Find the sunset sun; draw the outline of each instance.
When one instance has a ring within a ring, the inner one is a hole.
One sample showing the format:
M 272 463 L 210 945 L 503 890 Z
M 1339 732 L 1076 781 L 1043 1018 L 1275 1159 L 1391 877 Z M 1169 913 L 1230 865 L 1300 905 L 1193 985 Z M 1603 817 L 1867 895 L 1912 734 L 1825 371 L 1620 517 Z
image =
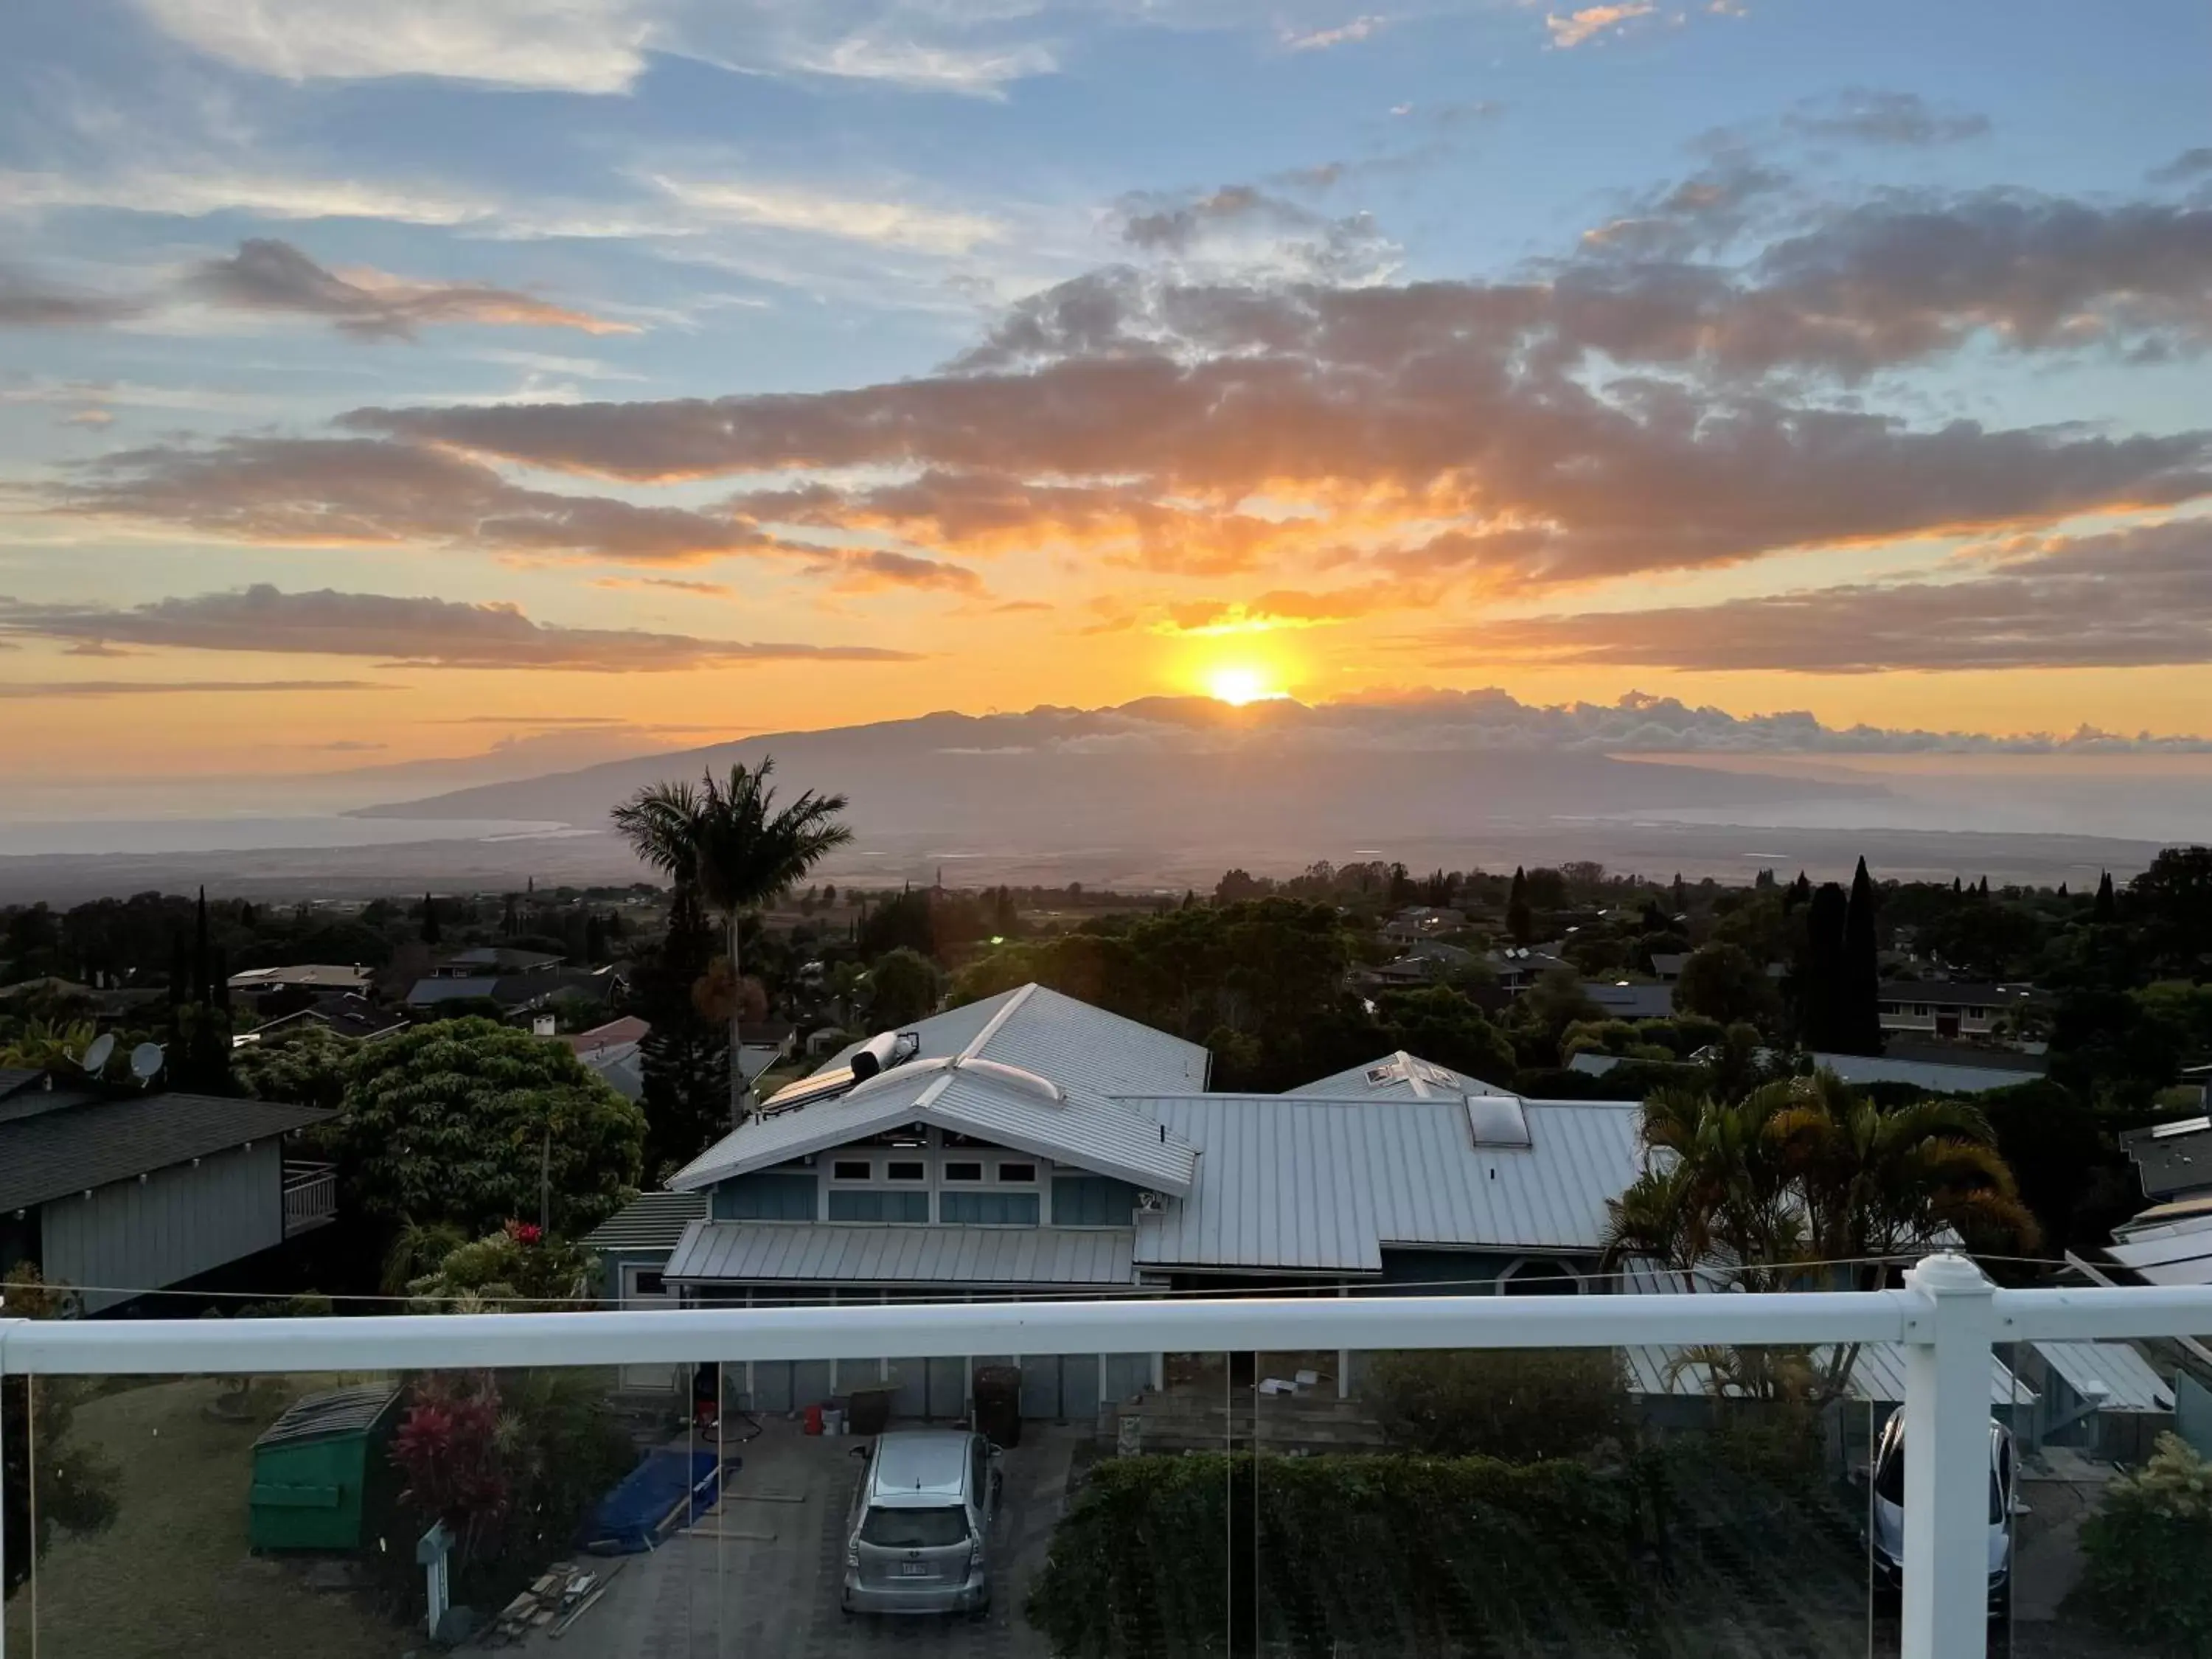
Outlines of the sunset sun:
M 1209 672 L 1205 681 L 1208 696 L 1235 707 L 1288 695 L 1271 684 L 1267 672 L 1249 663 L 1218 665 Z

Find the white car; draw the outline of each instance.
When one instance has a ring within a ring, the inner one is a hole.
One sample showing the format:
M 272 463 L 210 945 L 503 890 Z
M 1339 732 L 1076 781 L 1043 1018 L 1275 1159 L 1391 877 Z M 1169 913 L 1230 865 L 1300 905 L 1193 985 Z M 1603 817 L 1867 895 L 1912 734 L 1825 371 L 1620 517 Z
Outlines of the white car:
M 1872 1464 L 1869 1547 L 1874 1568 L 1885 1587 L 1901 1589 L 1904 1568 L 1905 1472 L 1904 1415 L 1901 1410 L 1891 1415 L 1881 1432 Z M 2008 1607 L 2017 1468 L 2014 1439 L 2010 1430 L 1993 1419 L 1990 1425 L 1990 1480 L 1986 1541 L 1989 1606 L 1992 1618 L 2001 1616 Z

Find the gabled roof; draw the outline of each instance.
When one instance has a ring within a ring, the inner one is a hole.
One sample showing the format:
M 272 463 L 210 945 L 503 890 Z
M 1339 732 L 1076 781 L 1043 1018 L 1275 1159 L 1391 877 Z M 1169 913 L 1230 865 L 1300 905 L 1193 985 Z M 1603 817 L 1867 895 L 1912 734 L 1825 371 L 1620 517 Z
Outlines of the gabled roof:
M 671 1189 L 692 1190 L 906 1124 L 926 1123 L 1178 1195 L 1189 1190 L 1195 1154 L 1188 1145 L 1112 1097 L 1124 1091 L 1202 1086 L 1207 1059 L 1204 1048 L 1030 984 L 911 1026 L 921 1042 L 915 1057 L 838 1093 L 778 1111 L 775 1104 L 801 1085 L 770 1098 L 768 1115 L 740 1126 L 669 1180 Z M 848 1071 L 856 1043 L 826 1062 L 816 1077 Z
M 1158 1122 L 1103 1097 L 1065 1091 L 1033 1073 L 1006 1075 L 957 1056 L 908 1063 L 841 1096 L 748 1121 L 669 1180 L 672 1190 L 693 1190 L 908 1124 L 927 1124 L 1156 1189 L 1181 1195 L 1190 1188 L 1195 1154 L 1188 1142 L 1164 1132 Z
M 0 1121 L 0 1211 L 25 1207 L 259 1140 L 268 1140 L 335 1115 L 328 1110 L 278 1103 L 162 1092 L 94 1097 L 79 1091 L 69 1094 L 52 1109 Z
M 1285 1091 L 1285 1097 L 1312 1097 L 1340 1100 L 1363 1099 L 1376 1100 L 1444 1099 L 1472 1094 L 1500 1095 L 1510 1091 L 1401 1050 Z
M 1196 1185 L 1183 1202 L 1139 1218 L 1136 1258 L 1141 1267 L 1200 1266 L 1380 1273 L 1386 1245 L 1594 1254 L 1603 1246 L 1607 1205 L 1640 1173 L 1640 1107 L 1632 1103 L 1520 1102 L 1529 1143 L 1518 1150 L 1477 1145 L 1466 1097 L 1402 1101 L 1381 1110 L 1366 1100 L 1324 1100 L 1310 1097 L 1199 1095 L 1129 1102 L 1199 1149 Z

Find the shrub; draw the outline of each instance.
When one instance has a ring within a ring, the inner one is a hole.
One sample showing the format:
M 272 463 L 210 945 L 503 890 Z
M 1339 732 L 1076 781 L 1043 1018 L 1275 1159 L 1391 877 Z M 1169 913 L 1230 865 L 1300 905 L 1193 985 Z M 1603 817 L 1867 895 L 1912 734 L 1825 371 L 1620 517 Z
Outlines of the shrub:
M 1636 1545 L 1636 1512 L 1619 1483 L 1568 1460 L 1516 1467 L 1488 1459 L 1436 1459 L 1399 1455 L 1286 1458 L 1239 1454 L 1121 1458 L 1094 1468 L 1060 1527 L 1026 1604 L 1026 1615 L 1060 1655 L 1082 1659 L 1137 1653 L 1224 1651 L 1231 1639 L 1321 1655 L 1346 1642 L 1407 1653 L 1469 1650 L 1475 1632 L 1578 1651 L 1577 1637 L 1604 1650 L 1650 1606 Z M 1264 1620 L 1256 1632 L 1246 1624 L 1248 1608 Z
M 2154 1455 L 2141 1470 L 2118 1477 L 2107 1486 L 2103 1504 L 2081 1528 L 2084 1572 L 2075 1594 L 2097 1620 L 2125 1638 L 2199 1659 L 2212 1656 L 2212 1468 L 2175 1434 L 2161 1436 Z
M 1540 1350 L 1390 1351 L 1374 1356 L 1364 1391 L 1388 1438 L 1407 1450 L 1443 1456 L 1480 1455 L 1519 1462 L 1583 1455 L 1621 1443 L 1626 1432 L 1628 1397 L 1619 1353 L 1612 1349 L 1543 1349 Z

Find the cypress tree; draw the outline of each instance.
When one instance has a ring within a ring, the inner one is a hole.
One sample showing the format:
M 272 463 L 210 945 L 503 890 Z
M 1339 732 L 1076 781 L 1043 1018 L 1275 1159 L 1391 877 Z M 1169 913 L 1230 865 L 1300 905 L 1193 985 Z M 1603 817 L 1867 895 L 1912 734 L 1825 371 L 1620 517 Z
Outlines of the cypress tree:
M 1525 869 L 1516 866 L 1510 889 L 1506 915 L 1508 933 L 1516 945 L 1527 945 L 1532 940 L 1534 931 L 1532 913 L 1527 897 Z
M 1863 857 L 1858 861 L 1847 903 L 1841 956 L 1840 1052 L 1877 1056 L 1883 1050 L 1880 1017 L 1880 987 L 1875 912 L 1880 900 Z
M 1846 1052 L 1842 1048 L 1843 961 L 1847 902 L 1843 888 L 1834 883 L 1825 883 L 1813 894 L 1807 912 L 1807 951 L 1800 997 L 1801 1038 L 1806 1048 L 1818 1052 Z
M 2116 921 L 2116 897 L 2112 878 L 2108 870 L 2102 872 L 2093 904 L 2092 921 L 2099 924 L 2109 924 Z
M 433 945 L 440 944 L 441 933 L 434 897 L 427 891 L 423 902 L 423 913 L 421 931 L 421 939 L 423 943 Z

